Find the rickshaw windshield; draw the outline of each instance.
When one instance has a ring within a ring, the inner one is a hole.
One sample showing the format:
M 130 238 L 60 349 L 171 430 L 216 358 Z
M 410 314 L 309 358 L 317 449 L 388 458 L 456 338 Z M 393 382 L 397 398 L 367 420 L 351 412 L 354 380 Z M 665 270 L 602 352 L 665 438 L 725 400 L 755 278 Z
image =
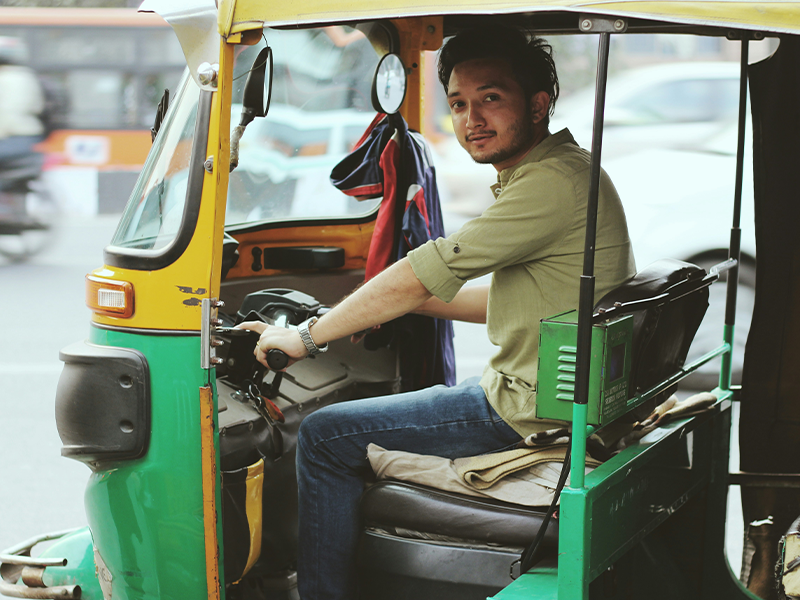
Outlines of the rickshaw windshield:
M 175 237 L 180 229 L 186 201 L 189 176 L 189 163 L 192 151 L 200 89 L 188 75 L 184 75 L 172 107 L 161 127 L 162 135 L 157 137 L 132 194 L 111 244 L 118 247 L 147 250 L 159 250 L 168 245 Z
M 370 100 L 371 82 L 379 58 L 364 34 L 350 27 L 334 26 L 316 29 L 290 30 L 265 29 L 260 45 L 243 48 L 235 59 L 231 127 L 238 125 L 241 113 L 241 101 L 247 74 L 260 50 L 268 42 L 274 56 L 272 99 L 268 115 L 249 124 L 240 142 L 239 166 L 230 174 L 226 219 L 226 226 L 267 221 L 352 218 L 369 214 L 377 208 L 380 199 L 359 201 L 340 192 L 329 181 L 331 169 L 353 148 L 375 116 Z

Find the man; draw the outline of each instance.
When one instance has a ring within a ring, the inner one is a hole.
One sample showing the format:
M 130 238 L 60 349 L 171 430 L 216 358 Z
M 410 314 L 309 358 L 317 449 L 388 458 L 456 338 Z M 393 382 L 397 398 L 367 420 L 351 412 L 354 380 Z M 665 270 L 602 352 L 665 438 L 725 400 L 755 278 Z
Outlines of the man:
M 264 363 L 267 350 L 279 347 L 297 361 L 332 340 L 351 335 L 410 312 L 475 322 L 486 322 L 489 338 L 499 348 L 479 382 L 472 380 L 451 388 L 442 386 L 394 396 L 335 404 L 310 415 L 303 423 L 298 440 L 298 469 L 300 524 L 299 586 L 302 599 L 355 598 L 354 559 L 359 532 L 358 503 L 369 468 L 365 449 L 370 442 L 389 449 L 454 458 L 490 452 L 515 444 L 525 435 L 552 426 L 534 418 L 539 319 L 577 307 L 589 182 L 589 154 L 577 146 L 567 130 L 550 136 L 548 121 L 558 93 L 558 82 L 549 46 L 514 29 L 486 28 L 461 34 L 448 42 L 440 54 L 439 75 L 446 92 L 458 141 L 477 163 L 491 163 L 498 172 L 498 182 L 492 188 L 496 201 L 481 215 L 447 238 L 430 241 L 368 282 L 317 321 L 295 331 L 252 323 L 244 326 L 262 332 L 255 356 Z M 596 260 L 597 298 L 635 274 L 622 205 L 605 173 L 601 180 Z M 461 288 L 466 281 L 492 272 L 491 286 Z

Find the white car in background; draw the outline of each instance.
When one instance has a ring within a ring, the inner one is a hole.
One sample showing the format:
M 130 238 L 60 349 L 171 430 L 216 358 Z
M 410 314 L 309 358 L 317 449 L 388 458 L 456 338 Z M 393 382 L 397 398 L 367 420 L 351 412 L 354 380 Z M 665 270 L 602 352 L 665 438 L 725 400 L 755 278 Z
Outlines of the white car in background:
M 731 122 L 735 122 L 738 112 L 739 64 L 731 62 L 682 62 L 655 65 L 627 70 L 608 79 L 604 117 L 603 158 L 614 158 L 629 153 L 636 153 L 645 148 L 694 148 L 718 136 Z M 558 101 L 550 129 L 554 132 L 568 126 L 578 144 L 589 150 L 591 146 L 595 90 L 591 86 Z

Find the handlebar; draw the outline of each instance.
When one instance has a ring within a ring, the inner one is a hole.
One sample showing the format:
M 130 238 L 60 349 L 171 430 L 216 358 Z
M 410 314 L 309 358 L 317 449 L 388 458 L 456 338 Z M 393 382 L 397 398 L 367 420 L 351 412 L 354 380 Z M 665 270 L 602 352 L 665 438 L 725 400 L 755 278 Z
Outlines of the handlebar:
M 288 365 L 289 357 L 286 353 L 279 349 L 273 348 L 268 351 L 266 356 L 267 366 L 274 371 L 282 371 Z
M 217 333 L 229 336 L 234 339 L 237 338 L 248 338 L 248 341 L 243 344 L 249 348 L 258 341 L 258 334 L 248 330 L 231 327 L 221 327 L 217 329 Z M 278 349 L 270 349 L 267 354 L 267 366 L 274 371 L 281 371 L 286 368 L 289 362 L 289 356 L 284 352 Z

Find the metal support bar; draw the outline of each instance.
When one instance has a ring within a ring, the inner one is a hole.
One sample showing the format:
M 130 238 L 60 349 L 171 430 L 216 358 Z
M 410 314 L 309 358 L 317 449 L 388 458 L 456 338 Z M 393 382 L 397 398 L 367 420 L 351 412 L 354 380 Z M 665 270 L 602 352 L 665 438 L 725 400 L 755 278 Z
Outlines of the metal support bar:
M 588 404 L 589 367 L 591 358 L 591 333 L 594 298 L 594 265 L 600 176 L 604 110 L 610 39 L 610 33 L 601 33 L 600 37 L 591 159 L 589 196 L 587 206 L 583 272 L 580 282 L 576 377 L 576 393 L 575 402 L 579 404 Z
M 733 345 L 739 271 L 739 267 L 741 240 L 741 213 L 746 125 L 747 91 L 748 77 L 747 73 L 749 58 L 749 39 L 743 39 L 741 43 L 738 131 L 735 180 L 733 221 L 731 229 L 729 251 L 729 258 L 736 260 L 737 264 L 730 270 L 727 282 L 725 316 L 725 325 L 723 335 L 724 342 Z M 719 387 L 726 390 L 730 389 L 732 368 L 732 352 L 723 356 L 720 374 Z
M 43 542 L 60 539 L 66 535 L 75 532 L 76 528 L 69 529 L 48 534 L 37 536 L 0 552 L 0 563 L 29 566 L 65 566 L 68 561 L 64 558 L 52 558 L 48 559 L 38 558 L 33 558 L 29 556 L 31 549 L 36 545 Z
M 573 408 L 573 433 L 581 432 L 573 437 L 570 488 L 581 488 L 584 484 L 585 462 L 585 439 L 582 433 L 586 429 L 588 404 L 589 374 L 591 359 L 591 340 L 595 282 L 594 277 L 594 262 L 601 163 L 602 139 L 610 41 L 610 33 L 605 32 L 600 34 L 593 131 L 589 195 L 587 207 L 583 274 L 580 281 L 579 314 L 578 320 L 575 401 Z
M 800 474 L 770 473 L 732 472 L 729 475 L 729 485 L 737 485 L 741 487 L 766 488 L 800 488 Z

